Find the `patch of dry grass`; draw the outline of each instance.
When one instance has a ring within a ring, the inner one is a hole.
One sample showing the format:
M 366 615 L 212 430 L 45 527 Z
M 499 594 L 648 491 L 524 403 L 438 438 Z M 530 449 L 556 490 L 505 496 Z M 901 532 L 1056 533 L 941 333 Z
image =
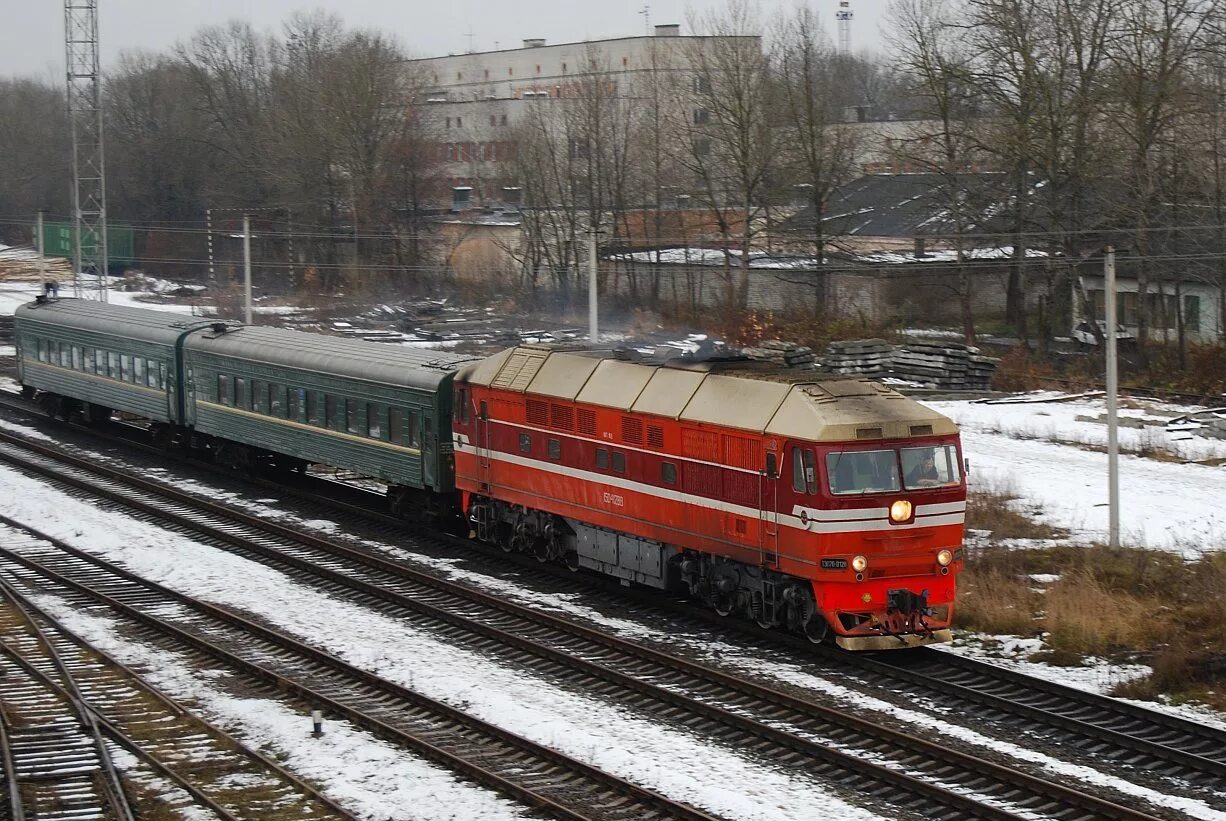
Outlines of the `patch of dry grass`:
M 956 615 L 959 625 L 972 630 L 992 634 L 1031 635 L 1039 629 L 1036 621 L 1037 595 L 1032 589 L 1028 579 L 1002 568 L 989 566 L 979 570 L 969 566 L 960 576 Z
M 966 528 L 990 532 L 992 540 L 1019 539 L 1045 540 L 1061 537 L 1065 531 L 1040 521 L 1016 508 L 1016 503 L 1020 495 L 1009 486 L 986 484 L 977 484 L 969 490 L 967 499 Z
M 1065 574 L 1046 591 L 1044 624 L 1049 633 L 1047 644 L 1056 651 L 1083 656 L 1108 656 L 1115 652 L 1130 651 L 1153 646 L 1163 635 L 1162 625 L 1155 619 L 1161 604 L 1149 596 L 1141 597 L 1117 588 L 1110 587 L 1090 572 L 1082 570 Z

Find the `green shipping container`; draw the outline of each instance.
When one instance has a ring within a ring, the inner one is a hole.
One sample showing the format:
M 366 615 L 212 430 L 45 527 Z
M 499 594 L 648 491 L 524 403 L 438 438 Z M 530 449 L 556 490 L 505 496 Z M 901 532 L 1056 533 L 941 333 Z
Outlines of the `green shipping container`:
M 115 226 L 107 226 L 107 249 L 109 265 L 113 273 L 117 268 L 131 267 L 135 262 L 134 247 L 134 231 L 131 227 Z M 44 222 L 44 252 L 49 256 L 63 257 L 70 260 L 74 258 L 73 224 L 61 222 Z M 82 238 L 82 248 L 91 248 L 97 242 L 94 232 L 87 232 Z

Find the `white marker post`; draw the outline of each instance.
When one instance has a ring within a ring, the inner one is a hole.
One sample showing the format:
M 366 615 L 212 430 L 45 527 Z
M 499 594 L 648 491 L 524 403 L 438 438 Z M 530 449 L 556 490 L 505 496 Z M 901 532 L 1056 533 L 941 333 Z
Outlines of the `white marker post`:
M 1118 389 L 1116 280 L 1115 261 L 1113 245 L 1105 248 L 1105 273 L 1106 375 L 1106 395 L 1108 438 L 1109 526 L 1109 547 L 1118 549 L 1120 536 L 1119 513 L 1118 440 L 1117 400 Z
M 248 325 L 252 325 L 252 279 L 251 250 L 250 246 L 251 240 L 250 218 L 249 214 L 244 214 L 243 221 L 244 282 L 244 322 Z

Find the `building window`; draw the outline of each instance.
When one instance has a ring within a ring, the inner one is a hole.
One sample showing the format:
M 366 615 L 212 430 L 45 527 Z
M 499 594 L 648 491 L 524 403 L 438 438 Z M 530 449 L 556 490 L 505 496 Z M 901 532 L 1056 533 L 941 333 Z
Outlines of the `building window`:
M 450 128 L 451 126 L 451 117 L 447 117 L 446 120 L 446 128 Z
M 496 126 L 497 122 L 496 115 L 489 115 L 489 126 Z
M 661 477 L 664 484 L 671 485 L 675 485 L 677 481 L 677 469 L 675 464 L 670 462 L 663 462 L 661 466 Z
M 508 117 L 505 113 L 500 116 L 500 125 L 505 126 L 508 124 Z
M 566 73 L 568 69 L 567 64 L 568 63 L 564 62 L 563 61 L 561 69 L 563 73 Z
M 692 144 L 692 151 L 695 157 L 700 157 L 705 156 L 709 154 L 711 149 L 711 140 L 703 138 L 705 139 L 695 139 Z
M 519 434 L 519 448 L 522 453 L 531 453 L 531 438 L 530 434 L 524 433 Z
M 457 72 L 456 75 L 456 79 L 457 81 L 462 80 L 462 72 Z
M 484 78 L 488 80 L 490 74 L 489 69 L 485 69 L 483 74 Z
M 710 119 L 710 112 L 705 109 L 695 109 L 693 112 L 693 121 L 695 125 L 705 125 L 709 123 Z
M 1200 296 L 1196 295 L 1184 295 L 1183 318 L 1185 330 L 1190 330 L 1197 331 L 1201 330 L 1201 323 Z
M 456 127 L 461 129 L 462 125 L 462 117 L 457 116 L 456 119 Z
M 538 75 L 541 71 L 541 67 L 538 63 L 535 67 L 535 70 Z
M 548 439 L 548 449 L 549 459 L 557 461 L 561 459 L 561 448 L 559 439 Z
M 513 76 L 513 68 L 509 67 L 508 66 L 507 72 L 508 76 Z
M 612 467 L 615 472 L 624 474 L 626 471 L 626 466 L 625 453 L 614 451 L 612 454 Z

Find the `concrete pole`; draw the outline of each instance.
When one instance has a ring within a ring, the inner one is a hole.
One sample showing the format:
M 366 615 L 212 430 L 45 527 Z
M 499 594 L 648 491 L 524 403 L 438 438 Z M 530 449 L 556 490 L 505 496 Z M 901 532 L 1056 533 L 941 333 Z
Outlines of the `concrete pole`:
M 244 322 L 248 325 L 252 325 L 252 281 L 250 216 L 244 213 L 243 222 L 244 281 Z
M 210 288 L 216 287 L 214 246 L 213 228 L 212 221 L 212 208 L 206 208 L 206 240 L 208 263 L 208 284 Z
M 1106 352 L 1106 393 L 1108 441 L 1109 525 L 1109 546 L 1115 549 L 1119 546 L 1120 529 L 1119 520 L 1118 431 L 1117 404 L 1118 381 L 1117 338 L 1117 302 L 1115 260 L 1113 246 L 1107 246 L 1105 254 L 1105 306 L 1106 334 L 1105 338 Z
M 598 240 L 598 227 L 594 224 L 589 227 L 589 273 L 588 277 L 589 281 L 588 303 L 589 311 L 589 340 L 593 346 L 598 344 L 598 252 L 597 244 Z
M 37 213 L 35 246 L 39 257 L 38 263 L 39 277 L 39 287 L 43 288 L 47 280 L 46 271 L 45 243 L 44 226 L 44 217 L 45 211 L 40 208 Z

